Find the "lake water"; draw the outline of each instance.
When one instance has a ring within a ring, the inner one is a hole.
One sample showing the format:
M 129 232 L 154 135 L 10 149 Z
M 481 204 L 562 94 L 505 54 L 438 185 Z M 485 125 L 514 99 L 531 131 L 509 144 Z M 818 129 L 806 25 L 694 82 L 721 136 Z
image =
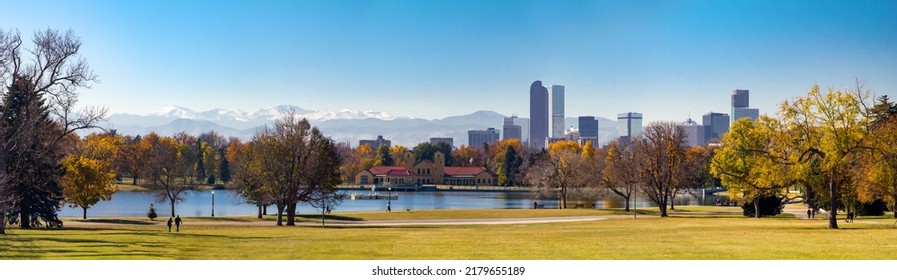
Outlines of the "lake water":
M 534 199 L 533 194 L 525 192 L 450 191 L 436 191 L 434 192 L 398 192 L 398 199 L 391 201 L 393 211 L 432 209 L 532 209 L 534 201 L 546 208 L 557 208 L 559 202 L 555 199 Z M 130 216 L 145 217 L 150 205 L 154 203 L 158 216 L 163 217 L 170 213 L 170 207 L 167 202 L 157 203 L 152 193 L 128 191 L 114 193 L 110 201 L 102 201 L 88 209 L 88 217 L 121 217 Z M 215 190 L 215 216 L 248 216 L 257 214 L 257 206 L 245 203 L 235 192 L 228 190 Z M 189 217 L 211 216 L 212 206 L 212 191 L 188 191 L 184 200 L 175 206 L 178 215 Z M 341 204 L 333 209 L 334 212 L 347 211 L 386 211 L 387 199 L 373 200 L 352 200 L 346 197 Z M 708 196 L 703 200 L 694 198 L 688 195 L 682 195 L 677 201 L 677 205 L 713 205 L 717 196 Z M 623 201 L 619 197 L 611 196 L 607 198 L 596 201 L 596 208 L 623 208 Z M 66 205 L 59 214 L 60 217 L 82 217 L 81 208 L 72 208 Z M 300 205 L 298 211 L 302 213 L 317 213 L 321 210 L 308 205 Z M 576 202 L 568 201 L 568 207 L 573 208 L 577 204 L 583 207 L 591 207 L 589 202 Z M 652 203 L 645 201 L 639 201 L 638 208 L 655 207 Z M 350 190 L 343 193 L 371 194 L 371 191 L 358 191 Z M 276 212 L 275 207 L 271 206 L 268 210 L 269 214 Z

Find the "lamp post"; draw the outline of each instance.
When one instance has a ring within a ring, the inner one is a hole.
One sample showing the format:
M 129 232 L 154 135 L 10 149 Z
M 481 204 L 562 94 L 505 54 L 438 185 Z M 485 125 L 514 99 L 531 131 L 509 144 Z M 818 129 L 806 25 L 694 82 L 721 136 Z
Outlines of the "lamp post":
M 215 193 L 214 191 L 215 190 L 211 191 L 212 199 L 212 207 L 211 216 L 213 217 L 215 216 L 214 212 L 215 202 Z
M 391 186 L 388 186 L 388 203 L 389 209 L 387 210 L 391 211 Z

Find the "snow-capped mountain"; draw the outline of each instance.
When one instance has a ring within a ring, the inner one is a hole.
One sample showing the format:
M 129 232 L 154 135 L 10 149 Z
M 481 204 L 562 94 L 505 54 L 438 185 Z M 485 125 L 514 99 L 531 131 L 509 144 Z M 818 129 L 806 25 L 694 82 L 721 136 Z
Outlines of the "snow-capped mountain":
M 480 130 L 492 127 L 501 130 L 504 116 L 492 111 L 479 111 L 465 115 L 447 117 L 442 119 L 428 120 L 403 116 L 396 116 L 383 112 L 350 110 L 346 109 L 336 111 L 310 110 L 291 105 L 280 105 L 247 112 L 239 110 L 218 108 L 200 112 L 177 106 L 169 106 L 145 115 L 125 114 L 112 114 L 104 126 L 113 129 L 124 135 L 142 135 L 152 131 L 166 136 L 182 131 L 195 134 L 213 130 L 225 136 L 232 136 L 248 140 L 260 127 L 271 124 L 274 120 L 282 118 L 283 114 L 289 110 L 307 119 L 326 135 L 339 142 L 347 142 L 353 146 L 357 146 L 360 139 L 374 139 L 379 135 L 391 140 L 393 144 L 411 147 L 419 143 L 428 141 L 430 137 L 452 137 L 456 146 L 467 145 L 468 130 Z M 599 118 L 600 142 L 605 144 L 616 137 L 615 122 L 607 119 Z M 567 123 L 576 127 L 575 119 L 568 119 Z

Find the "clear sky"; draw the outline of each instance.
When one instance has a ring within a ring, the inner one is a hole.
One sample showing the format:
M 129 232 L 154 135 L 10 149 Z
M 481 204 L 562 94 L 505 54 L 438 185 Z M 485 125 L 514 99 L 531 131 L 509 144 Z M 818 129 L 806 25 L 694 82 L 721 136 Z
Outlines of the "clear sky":
M 566 86 L 567 116 L 592 115 L 613 118 L 618 112 L 643 112 L 646 120 L 682 120 L 712 111 L 728 113 L 733 89 L 750 89 L 752 106 L 771 114 L 782 100 L 804 94 L 816 82 L 822 87 L 847 88 L 857 78 L 879 94 L 897 95 L 897 1 L 373 1 L 108 1 L 0 1 L 0 29 L 17 29 L 28 39 L 37 29 L 71 29 L 83 40 L 82 53 L 102 81 L 81 94 L 81 105 L 106 105 L 111 112 L 147 113 L 172 104 L 199 110 L 222 108 L 250 110 L 288 103 L 315 110 L 370 110 L 430 119 L 485 110 L 528 116 L 528 89 L 533 80 Z

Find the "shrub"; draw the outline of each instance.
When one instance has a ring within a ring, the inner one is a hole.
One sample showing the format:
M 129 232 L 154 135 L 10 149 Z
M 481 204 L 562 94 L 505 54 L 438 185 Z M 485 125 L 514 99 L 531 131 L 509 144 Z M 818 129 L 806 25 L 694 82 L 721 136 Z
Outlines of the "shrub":
M 769 216 L 773 216 L 777 215 L 781 213 L 784 206 L 781 198 L 772 194 L 767 196 L 763 196 L 759 198 L 760 206 L 760 217 Z M 753 217 L 755 216 L 755 212 L 754 201 L 747 201 L 742 207 L 744 216 Z
M 869 203 L 862 203 L 857 206 L 857 211 L 858 215 L 863 216 L 883 216 L 888 209 L 887 205 L 884 201 L 879 199 Z
M 147 214 L 147 217 L 151 219 L 151 221 L 158 217 L 158 216 L 155 209 L 152 203 Z

